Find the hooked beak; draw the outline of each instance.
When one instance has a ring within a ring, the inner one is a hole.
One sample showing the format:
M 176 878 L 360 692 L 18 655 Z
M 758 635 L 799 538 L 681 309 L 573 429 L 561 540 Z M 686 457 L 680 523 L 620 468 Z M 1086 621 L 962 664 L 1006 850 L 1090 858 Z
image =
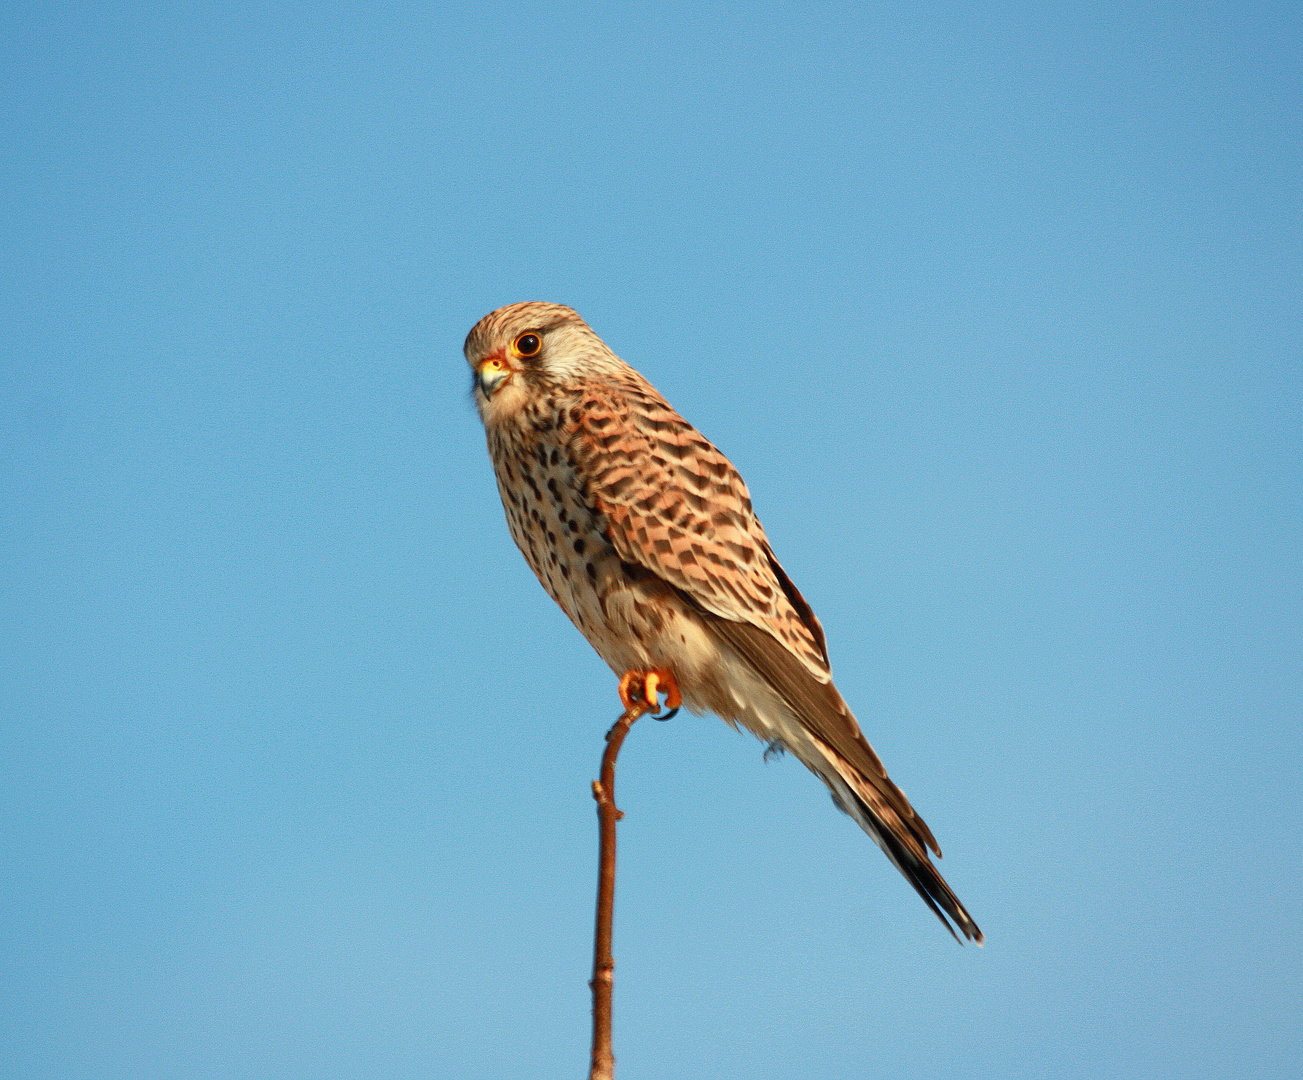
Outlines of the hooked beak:
M 508 378 L 512 373 L 502 353 L 498 352 L 486 357 L 479 365 L 476 371 L 476 377 L 480 388 L 486 398 L 490 398 L 493 394 Z

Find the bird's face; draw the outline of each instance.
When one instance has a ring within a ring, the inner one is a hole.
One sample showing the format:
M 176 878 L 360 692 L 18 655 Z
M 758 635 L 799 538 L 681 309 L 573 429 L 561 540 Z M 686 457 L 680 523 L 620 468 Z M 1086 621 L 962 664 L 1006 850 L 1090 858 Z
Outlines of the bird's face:
M 556 304 L 529 302 L 501 308 L 484 317 L 468 334 L 464 352 L 473 374 L 473 395 L 485 425 L 498 424 L 515 416 L 548 388 L 600 373 L 604 369 L 624 366 L 572 309 Z
M 473 373 L 473 391 L 477 406 L 486 423 L 517 413 L 537 391 L 531 383 L 539 372 L 544 335 L 538 328 L 506 335 L 504 340 L 497 340 L 503 335 L 497 335 L 488 343 L 489 349 L 481 354 L 467 354 Z

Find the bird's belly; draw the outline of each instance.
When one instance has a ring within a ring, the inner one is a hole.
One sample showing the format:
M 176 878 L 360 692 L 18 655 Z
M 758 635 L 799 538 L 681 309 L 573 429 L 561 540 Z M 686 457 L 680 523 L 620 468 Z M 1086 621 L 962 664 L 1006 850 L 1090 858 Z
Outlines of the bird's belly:
M 576 497 L 568 483 L 562 483 L 544 467 L 532 476 L 523 470 L 533 491 L 511 483 L 511 477 L 498 474 L 499 486 L 511 536 L 546 591 L 609 664 L 613 663 L 610 653 L 636 650 L 636 642 L 619 642 L 623 627 L 608 616 L 602 596 L 618 584 L 621 563 L 603 536 L 595 512 Z M 528 497 L 544 487 L 548 490 L 550 498 Z

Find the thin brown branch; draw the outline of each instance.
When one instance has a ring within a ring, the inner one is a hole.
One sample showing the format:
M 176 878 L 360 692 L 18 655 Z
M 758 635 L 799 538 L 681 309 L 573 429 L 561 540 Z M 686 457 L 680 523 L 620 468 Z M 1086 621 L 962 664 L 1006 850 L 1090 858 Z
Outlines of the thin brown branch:
M 616 867 L 616 823 L 624 816 L 615 805 L 615 765 L 622 744 L 631 726 L 649 708 L 641 703 L 636 703 L 621 716 L 607 733 L 599 780 L 593 782 L 592 788 L 599 816 L 599 873 L 595 925 L 593 973 L 591 978 L 593 1031 L 589 1080 L 614 1080 L 614 1057 L 612 1047 L 612 1000 L 614 961 L 612 954 L 612 933 Z

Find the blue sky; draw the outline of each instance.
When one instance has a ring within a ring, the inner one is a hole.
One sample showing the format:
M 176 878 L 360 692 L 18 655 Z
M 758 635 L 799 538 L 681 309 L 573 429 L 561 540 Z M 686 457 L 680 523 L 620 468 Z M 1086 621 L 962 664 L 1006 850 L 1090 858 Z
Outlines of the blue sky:
M 467 329 L 490 308 L 529 298 L 569 303 L 739 465 L 779 556 L 825 623 L 839 688 L 947 852 L 942 868 L 989 938 L 961 950 L 811 775 L 709 717 L 637 726 L 622 755 L 615 1043 L 621 1077 L 1288 1078 L 1301 1068 L 1303 740 L 1300 722 L 1300 13 L 1297 5 L 1133 4 L 386 5 L 118 3 L 10 7 L 0 17 L 4 65 L 0 424 L 3 585 L 2 1063 L 14 1080 L 433 1077 L 467 1080 L 583 1075 L 596 826 L 588 787 L 617 704 L 613 677 L 537 586 L 506 534 L 459 350 Z

